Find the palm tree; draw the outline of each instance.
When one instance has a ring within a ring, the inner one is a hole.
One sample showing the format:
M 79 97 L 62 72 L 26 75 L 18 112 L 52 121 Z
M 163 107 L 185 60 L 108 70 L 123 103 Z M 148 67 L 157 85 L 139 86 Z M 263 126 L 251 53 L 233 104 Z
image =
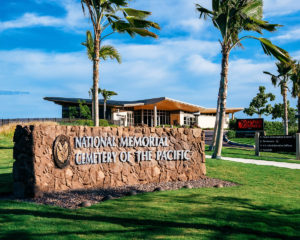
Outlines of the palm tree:
M 293 85 L 292 92 L 292 96 L 296 98 L 297 96 L 298 98 L 298 129 L 298 133 L 300 133 L 300 117 L 299 119 L 300 111 L 300 60 L 298 63 L 293 66 L 293 71 L 290 78 L 291 78 Z
M 109 58 L 112 60 L 116 59 L 118 63 L 121 64 L 121 62 L 122 62 L 120 53 L 114 47 L 110 45 L 104 45 L 100 47 L 99 54 L 99 58 L 105 61 L 108 57 Z M 86 35 L 86 42 L 80 43 L 87 48 L 87 55 L 90 60 L 93 61 L 94 45 L 94 40 L 91 32 L 87 30 Z
M 110 100 L 112 96 L 119 95 L 116 92 L 112 91 L 107 91 L 109 90 L 99 88 L 98 91 L 103 96 L 104 102 L 104 119 L 106 119 L 106 108 L 107 100 Z
M 284 114 L 284 127 L 285 135 L 288 135 L 288 105 L 287 101 L 288 83 L 289 79 L 292 72 L 292 68 L 293 64 L 292 62 L 288 63 L 287 63 L 280 62 L 276 63 L 278 75 L 274 75 L 269 72 L 264 71 L 264 73 L 271 76 L 271 80 L 273 85 L 275 86 L 279 86 L 281 89 L 281 95 L 283 96 Z
M 119 62 L 117 63 L 121 63 L 121 56 L 119 52 L 112 46 L 108 45 L 104 45 L 100 47 L 99 56 L 99 58 L 105 61 L 108 58 L 113 59 L 111 60 L 115 59 Z M 90 60 L 93 61 L 94 45 L 94 40 L 92 35 L 90 31 L 87 31 L 86 34 L 86 41 L 81 44 L 86 47 L 87 51 L 87 55 Z M 89 93 L 90 98 L 92 98 L 92 116 L 93 120 L 95 119 L 94 112 L 94 105 L 93 96 L 94 96 L 93 92 L 93 88 L 91 88 L 88 93 Z
M 220 158 L 222 149 L 224 128 L 224 123 L 226 106 L 228 82 L 228 70 L 229 56 L 232 49 L 236 47 L 242 47 L 242 41 L 246 39 L 253 39 L 258 40 L 261 44 L 265 54 L 274 56 L 280 61 L 288 61 L 287 53 L 282 49 L 274 45 L 267 39 L 248 35 L 240 37 L 240 33 L 244 31 L 253 31 L 262 34 L 262 30 L 274 31 L 281 25 L 275 24 L 270 24 L 266 21 L 262 20 L 263 6 L 262 0 L 212 0 L 212 10 L 207 9 L 196 3 L 196 8 L 200 13 L 200 17 L 205 19 L 210 18 L 216 28 L 220 31 L 222 38 L 220 42 L 222 50 L 222 67 L 219 91 L 219 112 L 217 129 L 214 130 L 217 132 L 216 145 L 213 155 L 213 158 Z
M 151 12 L 127 8 L 129 0 L 81 0 L 82 7 L 84 14 L 87 11 L 92 22 L 94 35 L 93 42 L 94 40 L 94 48 L 92 54 L 93 58 L 93 89 L 98 89 L 99 81 L 99 70 L 100 54 L 101 44 L 104 39 L 116 32 L 123 33 L 127 33 L 133 37 L 137 34 L 144 37 L 148 36 L 156 38 L 159 37 L 148 29 L 152 27 L 160 30 L 159 24 L 146 20 L 147 17 L 151 15 Z M 98 91 L 93 91 L 94 113 L 94 122 L 95 126 L 99 126 L 99 114 Z

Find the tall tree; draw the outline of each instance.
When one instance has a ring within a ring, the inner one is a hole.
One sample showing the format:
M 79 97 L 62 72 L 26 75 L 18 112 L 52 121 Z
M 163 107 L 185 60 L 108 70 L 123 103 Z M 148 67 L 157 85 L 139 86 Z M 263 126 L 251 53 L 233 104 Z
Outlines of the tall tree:
M 101 59 L 105 61 L 108 58 L 117 60 L 118 64 L 122 62 L 120 53 L 114 47 L 110 45 L 104 45 L 100 47 L 99 54 L 99 59 Z M 93 60 L 94 46 L 94 40 L 91 32 L 87 30 L 86 35 L 86 41 L 81 44 L 86 47 L 88 59 L 89 58 L 92 62 Z M 94 121 L 94 106 L 93 95 L 94 97 L 93 91 L 93 86 L 88 92 L 91 99 L 92 97 L 92 117 Z
M 226 108 L 228 81 L 228 68 L 229 56 L 232 49 L 237 46 L 242 47 L 242 41 L 246 39 L 253 39 L 258 40 L 261 44 L 265 54 L 274 56 L 280 61 L 288 61 L 288 57 L 286 51 L 274 45 L 267 39 L 248 35 L 240 37 L 239 35 L 244 31 L 253 31 L 262 34 L 262 30 L 266 30 L 271 32 L 276 30 L 281 25 L 275 24 L 270 24 L 262 19 L 263 17 L 263 0 L 212 0 L 212 10 L 207 9 L 196 3 L 196 8 L 200 13 L 200 17 L 205 19 L 210 18 L 212 21 L 214 26 L 220 31 L 222 38 L 220 41 L 222 51 L 222 64 L 221 77 L 219 91 L 219 100 L 220 104 L 219 111 L 217 133 L 216 145 L 212 158 L 220 158 L 222 149 L 224 128 L 225 112 Z
M 284 104 L 280 103 L 273 105 L 272 114 L 272 119 L 276 119 L 281 118 L 284 123 L 285 120 L 285 114 L 286 108 Z M 291 102 L 287 101 L 287 108 L 289 119 L 288 117 L 288 122 L 289 126 L 295 126 L 296 122 L 296 117 L 297 109 L 290 107 L 290 103 Z M 285 130 L 284 128 L 284 131 L 286 134 Z
M 244 111 L 244 113 L 250 116 L 252 116 L 255 114 L 257 114 L 260 119 L 262 115 L 269 115 L 272 113 L 273 107 L 272 108 L 271 104 L 266 104 L 270 101 L 274 101 L 276 96 L 271 93 L 265 93 L 266 88 L 263 86 L 259 86 L 259 93 L 254 97 L 250 103 L 249 108 L 245 108 Z
M 154 33 L 148 30 L 151 28 L 161 29 L 157 23 L 146 20 L 147 17 L 151 15 L 151 12 L 128 8 L 128 4 L 129 0 L 81 0 L 83 12 L 88 12 L 90 18 L 93 26 L 94 39 L 94 51 L 92 52 L 93 60 L 93 89 L 98 89 L 99 81 L 99 67 L 101 43 L 106 38 L 112 34 L 117 32 L 122 33 L 127 33 L 133 37 L 137 34 L 144 37 L 148 36 L 156 38 L 159 37 Z M 94 122 L 95 126 L 99 126 L 99 114 L 98 91 L 93 91 L 94 113 Z
M 281 95 L 283 96 L 284 114 L 283 123 L 284 127 L 285 135 L 288 135 L 288 106 L 287 101 L 288 83 L 292 70 L 293 63 L 291 62 L 287 63 L 279 62 L 277 63 L 276 63 L 278 75 L 274 75 L 269 72 L 264 71 L 264 73 L 271 76 L 271 80 L 273 85 L 275 86 L 279 86 L 281 89 Z
M 106 108 L 107 100 L 110 100 L 112 96 L 119 95 L 116 92 L 112 91 L 107 91 L 109 90 L 99 88 L 98 91 L 103 96 L 104 102 L 104 119 L 106 119 Z
M 300 60 L 298 63 L 293 66 L 293 73 L 291 74 L 291 78 L 293 85 L 292 92 L 292 96 L 296 98 L 297 96 L 298 98 L 298 105 L 297 103 L 298 111 L 298 133 L 300 133 L 300 118 L 299 120 L 300 112 Z

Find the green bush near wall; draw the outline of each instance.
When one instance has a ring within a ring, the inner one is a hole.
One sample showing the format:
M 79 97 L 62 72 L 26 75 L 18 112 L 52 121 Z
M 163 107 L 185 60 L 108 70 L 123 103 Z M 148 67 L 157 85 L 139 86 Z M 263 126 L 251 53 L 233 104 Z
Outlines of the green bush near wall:
M 70 122 L 62 122 L 59 124 L 63 125 L 80 126 L 94 126 L 94 124 L 92 120 L 80 119 L 79 120 L 75 120 Z M 108 121 L 104 119 L 100 119 L 99 122 L 99 126 L 104 127 L 111 126 Z
M 268 135 L 282 135 L 284 134 L 284 130 L 282 122 L 275 122 L 265 121 L 264 124 L 264 128 L 267 136 Z
M 236 131 L 232 130 L 229 130 L 226 135 L 227 135 L 228 138 L 231 139 L 236 137 Z

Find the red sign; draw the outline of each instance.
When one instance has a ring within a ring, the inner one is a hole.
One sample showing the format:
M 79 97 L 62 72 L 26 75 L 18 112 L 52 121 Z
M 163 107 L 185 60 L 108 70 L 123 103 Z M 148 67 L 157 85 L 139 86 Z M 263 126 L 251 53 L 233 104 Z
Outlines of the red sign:
M 237 119 L 237 130 L 240 131 L 263 131 L 264 129 L 264 121 L 261 117 L 261 119 Z

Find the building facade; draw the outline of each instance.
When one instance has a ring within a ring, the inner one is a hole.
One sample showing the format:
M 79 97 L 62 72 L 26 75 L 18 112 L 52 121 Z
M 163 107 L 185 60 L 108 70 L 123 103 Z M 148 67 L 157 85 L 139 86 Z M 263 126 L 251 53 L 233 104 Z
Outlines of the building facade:
M 150 126 L 169 125 L 182 126 L 187 125 L 189 126 L 196 125 L 202 128 L 214 128 L 216 116 L 216 109 L 207 108 L 165 97 L 156 98 L 134 101 L 122 101 L 108 100 L 107 103 L 106 119 L 107 119 L 118 125 L 123 126 L 146 125 Z M 69 118 L 73 110 L 77 108 L 79 109 L 79 102 L 82 102 L 92 108 L 92 103 L 91 99 L 66 98 L 52 97 L 45 97 L 44 99 L 55 103 L 62 106 L 62 118 Z M 235 113 L 244 109 L 242 108 L 227 108 L 226 113 L 225 128 L 228 127 L 230 115 L 233 119 Z M 99 118 L 104 118 L 103 108 L 104 104 L 103 100 L 99 100 Z

